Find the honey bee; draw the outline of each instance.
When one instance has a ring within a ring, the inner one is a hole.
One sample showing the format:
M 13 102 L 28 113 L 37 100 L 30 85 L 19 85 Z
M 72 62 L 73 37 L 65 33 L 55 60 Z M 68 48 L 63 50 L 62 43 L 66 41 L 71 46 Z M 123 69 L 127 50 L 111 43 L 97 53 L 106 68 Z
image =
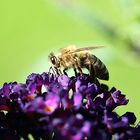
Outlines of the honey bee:
M 74 46 L 69 46 L 61 49 L 60 50 L 59 54 L 55 55 L 54 55 L 53 51 L 49 56 L 49 59 L 52 65 L 52 66 L 58 75 L 61 75 L 62 73 L 61 68 L 63 68 L 63 73 L 67 75 L 66 71 L 71 68 L 73 68 L 76 75 L 77 75 L 77 71 L 82 75 L 83 73 L 82 68 L 86 68 L 89 72 L 89 73 L 92 77 L 101 79 L 102 80 L 108 80 L 109 78 L 109 73 L 105 65 L 101 60 L 91 53 L 91 50 L 98 48 L 100 48 L 103 46 L 97 46 L 81 48 L 77 48 Z

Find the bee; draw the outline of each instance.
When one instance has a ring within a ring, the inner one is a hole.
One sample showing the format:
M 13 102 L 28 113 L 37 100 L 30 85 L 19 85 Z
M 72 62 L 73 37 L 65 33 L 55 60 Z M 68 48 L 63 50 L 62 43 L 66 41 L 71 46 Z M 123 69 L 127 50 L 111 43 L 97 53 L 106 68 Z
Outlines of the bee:
M 109 73 L 105 65 L 101 60 L 91 53 L 91 50 L 98 48 L 100 48 L 103 46 L 97 46 L 81 48 L 77 48 L 74 46 L 69 46 L 61 49 L 60 50 L 59 54 L 55 55 L 52 51 L 49 56 L 50 63 L 51 61 L 52 66 L 58 75 L 61 75 L 62 73 L 61 68 L 63 68 L 63 73 L 67 75 L 66 71 L 71 68 L 73 68 L 76 75 L 77 75 L 77 70 L 82 76 L 83 72 L 82 69 L 85 68 L 89 71 L 89 73 L 92 77 L 101 79 L 102 80 L 108 80 L 109 78 Z

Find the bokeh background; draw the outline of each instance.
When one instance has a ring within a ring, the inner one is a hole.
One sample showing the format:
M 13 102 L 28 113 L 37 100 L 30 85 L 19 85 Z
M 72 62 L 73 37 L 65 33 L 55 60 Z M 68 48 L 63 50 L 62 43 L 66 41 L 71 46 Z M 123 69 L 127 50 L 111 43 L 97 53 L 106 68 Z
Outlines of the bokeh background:
M 96 45 L 102 45 L 107 46 L 103 49 L 98 49 L 93 52 L 105 63 L 109 70 L 110 74 L 110 81 L 101 81 L 107 83 L 110 87 L 114 86 L 122 91 L 130 99 L 129 104 L 125 107 L 120 107 L 117 111 L 121 114 L 126 111 L 130 111 L 134 112 L 140 121 L 140 108 L 139 110 L 140 102 L 140 0 L 107 0 L 109 1 L 101 0 L 0 0 L 0 87 L 5 82 L 15 81 L 24 82 L 27 76 L 28 75 L 33 72 L 41 73 L 49 69 L 48 56 L 49 52 L 53 51 L 57 52 L 58 49 L 71 44 L 74 44 L 81 47 Z

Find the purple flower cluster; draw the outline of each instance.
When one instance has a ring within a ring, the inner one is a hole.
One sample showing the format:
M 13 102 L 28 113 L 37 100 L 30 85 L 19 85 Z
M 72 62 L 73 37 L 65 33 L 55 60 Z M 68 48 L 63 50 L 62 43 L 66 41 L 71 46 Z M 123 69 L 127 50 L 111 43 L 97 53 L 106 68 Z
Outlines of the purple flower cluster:
M 119 140 L 126 140 L 131 139 L 136 140 L 140 139 L 140 124 L 134 126 L 136 119 L 135 115 L 131 112 L 127 112 L 121 116 L 114 111 L 115 108 L 121 105 L 125 105 L 129 102 L 122 93 L 118 90 L 113 87 L 112 89 L 109 89 L 107 85 L 93 82 L 89 75 L 84 74 L 83 76 L 71 77 L 65 76 L 67 75 L 57 76 L 49 73 L 37 74 L 33 73 L 27 77 L 26 82 L 21 84 L 16 82 L 4 83 L 3 87 L 0 90 L 0 139 L 5 140 L 18 140 L 23 137 L 25 140 L 29 140 L 31 135 L 35 140 L 43 139 L 44 140 L 112 140 L 110 139 Z

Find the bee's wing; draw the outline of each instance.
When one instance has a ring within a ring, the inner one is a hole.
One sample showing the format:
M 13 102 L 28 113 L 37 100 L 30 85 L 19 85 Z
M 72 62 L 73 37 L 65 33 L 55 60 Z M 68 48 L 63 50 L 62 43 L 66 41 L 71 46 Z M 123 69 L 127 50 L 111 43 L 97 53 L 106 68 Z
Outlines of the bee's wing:
M 76 49 L 72 52 L 71 53 L 79 52 L 84 51 L 88 51 L 100 48 L 105 47 L 103 46 L 90 46 L 88 47 L 80 48 Z
M 75 53 L 75 52 L 88 51 L 100 48 L 105 47 L 103 46 L 92 46 L 81 48 L 77 48 L 76 50 L 75 46 L 69 46 L 65 48 L 60 48 L 60 52 L 64 55 Z M 69 48 L 74 47 L 71 49 Z

